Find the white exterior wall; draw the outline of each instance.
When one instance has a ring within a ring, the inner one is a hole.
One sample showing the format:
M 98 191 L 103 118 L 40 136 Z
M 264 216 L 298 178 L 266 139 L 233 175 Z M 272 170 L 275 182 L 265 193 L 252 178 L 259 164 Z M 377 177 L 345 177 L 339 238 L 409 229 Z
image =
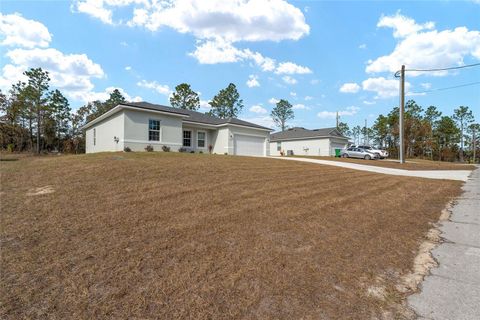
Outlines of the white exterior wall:
M 213 131 L 211 135 L 211 143 L 213 147 L 212 153 L 221 154 L 228 153 L 229 151 L 228 145 L 229 141 L 230 131 L 228 127 L 223 127 Z
M 151 145 L 154 149 L 154 151 L 161 151 L 162 146 L 166 145 L 171 148 L 171 151 L 177 151 L 181 147 L 183 142 L 182 123 L 182 118 L 177 116 L 170 116 L 166 114 L 145 111 L 125 110 L 125 127 L 124 146 L 129 148 L 133 151 L 145 151 L 146 145 Z M 149 119 L 160 120 L 160 141 L 149 141 L 148 137 Z
M 123 151 L 124 145 L 123 141 L 124 137 L 124 119 L 125 115 L 123 111 L 121 111 L 106 119 L 94 125 L 86 130 L 86 153 L 103 152 L 108 152 Z M 118 138 L 118 142 L 114 141 L 116 136 Z M 94 143 L 94 130 L 96 138 Z
M 294 155 L 326 156 L 335 155 L 335 148 L 343 148 L 347 146 L 348 140 L 344 139 L 338 139 L 326 137 L 326 138 L 307 139 L 301 140 L 289 140 L 281 141 L 281 149 L 287 156 L 287 150 L 293 150 Z M 270 154 L 279 157 L 280 153 L 277 149 L 277 142 L 270 142 Z M 304 150 L 307 148 L 309 150 Z
M 300 155 L 323 156 L 328 156 L 330 151 L 330 138 L 315 138 L 317 139 L 293 140 L 281 141 L 281 149 L 286 156 L 288 150 L 293 150 L 294 155 Z M 270 154 L 273 155 L 279 156 L 280 153 L 277 149 L 277 142 L 270 142 Z
M 234 155 L 234 136 L 238 134 L 239 135 L 246 135 L 250 136 L 261 137 L 265 139 L 264 146 L 264 156 L 270 155 L 269 149 L 270 150 L 269 140 L 270 131 L 261 130 L 253 128 L 246 128 L 234 126 L 228 126 L 230 131 L 230 135 L 228 137 L 228 154 Z

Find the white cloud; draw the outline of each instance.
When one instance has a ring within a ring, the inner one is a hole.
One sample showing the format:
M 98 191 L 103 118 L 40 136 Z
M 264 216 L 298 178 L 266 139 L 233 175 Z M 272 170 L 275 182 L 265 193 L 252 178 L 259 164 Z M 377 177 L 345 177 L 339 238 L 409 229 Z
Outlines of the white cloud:
M 126 66 L 125 69 L 127 71 L 129 71 L 133 68 L 130 66 Z
M 251 61 L 263 71 L 274 71 L 278 74 L 291 73 L 289 74 L 299 73 L 299 74 L 312 72 L 309 68 L 297 65 L 291 62 L 282 62 L 277 65 L 276 60 L 262 55 L 258 52 L 254 52 L 249 49 L 239 49 L 233 45 L 233 43 L 220 38 L 214 40 L 198 41 L 195 50 L 188 54 L 195 58 L 199 63 L 204 64 L 233 63 L 243 61 Z
M 377 103 L 375 101 L 371 101 L 365 100 L 364 99 L 363 104 L 368 105 L 373 105 Z
M 393 72 L 399 70 L 402 64 L 407 66 L 407 68 L 426 69 L 463 65 L 465 58 L 472 57 L 480 60 L 480 31 L 470 31 L 465 27 L 458 27 L 452 30 L 449 29 L 441 31 L 435 30 L 433 22 L 428 22 L 424 24 L 417 24 L 413 19 L 397 14 L 393 16 L 383 16 L 378 23 L 378 27 L 390 27 L 394 29 L 393 35 L 399 41 L 393 51 L 389 55 L 381 56 L 374 60 L 369 60 L 366 69 L 366 73 Z M 423 74 L 422 72 L 408 72 L 409 76 L 417 76 Z M 432 75 L 441 76 L 449 73 L 443 72 L 428 73 Z
M 291 107 L 295 110 L 310 110 L 310 107 L 306 106 L 303 104 L 295 104 Z
M 72 98 L 85 101 L 87 96 L 93 89 L 95 85 L 91 82 L 92 78 L 101 78 L 105 76 L 104 72 L 100 65 L 95 63 L 84 54 L 65 54 L 55 49 L 51 48 L 45 49 L 36 48 L 34 49 L 14 49 L 7 52 L 6 56 L 10 59 L 10 64 L 3 66 L 3 73 L 0 80 L 0 87 L 8 87 L 12 84 L 20 80 L 26 80 L 22 74 L 25 70 L 35 67 L 40 67 L 49 72 L 51 80 L 51 85 L 65 92 L 66 95 Z
M 313 97 L 309 96 L 305 96 L 304 100 L 307 101 L 313 100 Z
M 249 88 L 256 87 L 260 87 L 260 83 L 258 81 L 258 77 L 255 75 L 250 75 L 248 80 L 247 80 L 246 84 Z
M 273 104 L 275 104 L 279 102 L 281 100 L 274 98 L 270 98 L 268 101 L 268 103 Z
M 254 112 L 252 113 L 266 114 L 268 111 L 266 109 L 259 105 L 254 105 L 248 109 L 250 110 L 248 111 Z
M 228 63 L 240 61 L 246 59 L 247 55 L 246 51 L 239 50 L 230 43 L 221 39 L 218 39 L 214 41 L 208 41 L 200 42 L 196 47 L 195 51 L 188 54 L 197 59 L 199 63 L 203 64 L 207 64 Z
M 361 44 L 357 47 L 360 49 L 366 49 L 367 47 L 367 45 L 365 44 Z
M 168 85 L 164 85 L 160 84 L 155 81 L 150 81 L 142 80 L 138 82 L 137 81 L 137 86 L 153 90 L 163 95 L 169 96 L 171 93 L 172 92 Z
M 339 91 L 343 93 L 356 93 L 360 90 L 360 86 L 356 83 L 346 83 L 342 85 Z
M 295 92 L 290 92 L 290 94 L 292 97 L 296 97 L 297 95 L 297 93 Z
M 376 92 L 376 99 L 380 98 L 382 99 L 386 98 L 390 98 L 399 96 L 399 81 L 392 79 L 386 79 L 383 77 L 376 78 L 368 78 L 362 82 L 362 86 L 363 90 L 367 91 Z M 405 81 L 405 88 L 407 92 L 410 87 L 410 83 Z
M 301 10 L 284 0 L 253 0 L 249 1 L 241 0 L 234 1 L 214 0 L 205 1 L 201 0 L 154 1 L 142 0 L 76 0 L 72 6 L 75 10 L 89 15 L 111 25 L 125 24 L 123 21 L 113 21 L 114 10 L 119 8 L 123 11 L 131 12 L 131 18 L 126 24 L 131 27 L 140 26 L 152 31 L 165 27 L 172 28 L 178 32 L 192 34 L 198 41 L 195 51 L 189 54 L 203 64 L 229 63 L 248 60 L 252 61 L 264 71 L 275 71 L 280 74 L 311 73 L 309 68 L 297 65 L 291 62 L 283 62 L 277 66 L 274 59 L 263 56 L 259 53 L 246 49 L 238 49 L 232 44 L 239 42 L 297 40 L 308 34 L 310 29 Z
M 264 56 L 257 52 L 252 53 L 248 48 L 244 51 L 246 52 L 248 57 L 254 61 L 254 63 L 260 67 L 262 71 L 272 71 L 275 69 L 276 65 L 276 61 L 273 59 L 268 57 L 264 57 Z
M 115 87 L 109 87 L 104 90 L 96 93 L 92 79 L 105 77 L 105 73 L 100 65 L 94 62 L 85 54 L 66 54 L 54 48 L 48 48 L 52 36 L 44 25 L 37 21 L 25 19 L 18 14 L 10 15 L 4 15 L 0 14 L 0 24 L 1 34 L 5 36 L 2 45 L 18 47 L 8 51 L 5 56 L 10 61 L 3 66 L 0 78 L 0 88 L 8 90 L 12 84 L 20 80 L 26 81 L 26 77 L 22 74 L 26 70 L 39 67 L 49 72 L 51 87 L 60 89 L 68 98 L 84 102 L 99 100 L 106 100 Z M 128 101 L 142 101 L 141 96 L 131 96 L 124 89 L 116 87 Z M 106 0 L 110 1 L 129 1 L 127 0 Z M 127 65 L 126 70 L 132 69 Z
M 101 20 L 104 24 L 113 24 L 112 17 L 112 10 L 104 7 L 106 2 L 102 0 L 86 0 L 82 1 L 78 1 L 74 4 L 77 6 L 72 6 L 72 9 L 76 9 L 78 11 L 89 15 L 94 18 Z
M 275 126 L 275 124 L 270 116 L 266 115 L 267 116 L 250 117 L 252 118 L 246 117 L 241 117 L 240 119 L 245 121 L 253 123 L 269 128 L 274 128 Z
M 414 19 L 404 16 L 398 12 L 394 15 L 390 16 L 382 16 L 377 24 L 377 27 L 388 27 L 394 29 L 393 37 L 398 38 L 404 38 L 410 35 L 415 34 L 423 30 L 432 30 L 435 26 L 434 22 L 427 22 L 423 24 L 417 24 Z
M 360 109 L 360 108 L 354 106 L 350 106 L 343 110 L 338 111 L 338 115 L 341 116 L 352 116 L 356 114 Z M 337 114 L 337 112 L 335 111 L 322 111 L 318 113 L 317 114 L 318 117 L 323 119 L 330 118 L 336 118 Z
M 0 44 L 6 46 L 19 46 L 27 48 L 42 47 L 47 47 L 51 41 L 52 37 L 47 28 L 41 23 L 34 20 L 25 19 L 18 13 L 4 15 L 0 12 L 0 34 L 3 39 Z
M 210 111 L 211 107 L 211 105 L 210 105 L 208 100 L 200 100 L 200 106 L 199 111 L 203 112 L 207 112 Z M 200 96 L 200 93 L 199 94 Z
M 310 84 L 315 85 L 319 83 L 320 81 L 317 79 L 312 79 L 310 82 Z
M 431 89 L 432 85 L 431 83 L 422 83 L 420 84 L 423 89 L 427 90 Z
M 289 76 L 283 76 L 282 79 L 285 83 L 292 85 L 296 84 L 298 81 L 296 79 Z
M 102 92 L 91 92 L 85 93 L 84 97 L 83 98 L 84 101 L 93 101 L 98 100 L 103 101 L 107 100 L 112 92 L 116 89 L 120 90 L 119 91 L 125 98 L 128 102 L 139 102 L 144 100 L 139 96 L 131 97 L 123 88 L 115 87 L 108 87 Z
M 189 33 L 200 39 L 222 38 L 230 42 L 247 41 L 279 41 L 287 39 L 296 40 L 309 33 L 309 27 L 301 10 L 283 0 L 227 1 L 217 0 L 202 1 L 198 0 L 156 1 L 134 0 L 76 0 L 74 6 L 77 11 L 85 13 L 107 24 L 122 23 L 122 21 L 116 22 L 112 20 L 114 8 L 130 6 L 132 10 L 132 18 L 126 25 L 144 27 L 151 31 L 155 31 L 163 27 L 169 27 L 181 33 Z
M 281 62 L 277 67 L 275 71 L 276 74 L 309 74 L 313 72 L 307 67 L 301 66 L 291 62 Z
M 221 38 L 230 42 L 247 41 L 266 41 L 297 40 L 308 34 L 310 29 L 301 10 L 283 0 L 272 0 L 268 1 L 258 0 L 253 1 L 193 0 L 162 1 L 132 0 L 76 0 L 72 6 L 74 10 L 87 14 L 107 24 L 125 24 L 121 20 L 113 21 L 114 10 L 123 7 L 127 7 L 127 12 L 131 14 L 131 19 L 126 24 L 130 26 L 141 26 L 151 31 L 155 31 L 163 27 L 169 27 L 181 33 L 189 33 L 200 39 L 208 39 Z

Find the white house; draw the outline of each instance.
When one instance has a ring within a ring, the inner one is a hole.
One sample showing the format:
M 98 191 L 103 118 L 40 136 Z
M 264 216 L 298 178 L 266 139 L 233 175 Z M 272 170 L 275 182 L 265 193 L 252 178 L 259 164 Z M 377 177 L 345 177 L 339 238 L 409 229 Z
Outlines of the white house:
M 326 156 L 335 155 L 335 149 L 342 149 L 348 145 L 348 137 L 343 136 L 336 128 L 327 128 L 310 130 L 300 127 L 294 127 L 281 132 L 274 133 L 270 135 L 270 155 L 279 155 L 282 150 L 286 156 L 289 153 L 293 153 L 293 155 L 307 155 Z
M 144 151 L 147 146 L 151 145 L 155 151 L 161 151 L 163 146 L 169 146 L 172 152 L 184 148 L 188 151 L 199 151 L 208 152 L 210 144 L 213 153 L 222 154 L 258 156 L 269 156 L 269 145 L 268 140 L 271 129 L 234 118 L 222 119 L 197 112 L 142 102 L 137 103 L 124 103 L 119 105 L 97 118 L 86 124 L 83 128 L 86 133 L 86 153 L 117 151 L 122 151 L 127 147 L 134 151 Z

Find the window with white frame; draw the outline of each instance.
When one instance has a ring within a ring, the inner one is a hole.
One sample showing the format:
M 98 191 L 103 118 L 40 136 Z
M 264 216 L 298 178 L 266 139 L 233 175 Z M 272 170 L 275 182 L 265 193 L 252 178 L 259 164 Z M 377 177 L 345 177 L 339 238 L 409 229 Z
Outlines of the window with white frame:
M 151 141 L 159 141 L 160 139 L 160 122 L 159 120 L 149 119 L 149 123 L 148 140 Z
M 96 143 L 96 130 L 94 127 L 93 132 L 93 144 L 95 147 Z
M 281 151 L 281 142 L 277 142 L 277 151 Z
M 202 131 L 198 131 L 197 134 L 197 147 L 200 148 L 205 148 L 206 140 L 206 133 Z
M 183 133 L 183 146 L 186 147 L 191 147 L 191 136 L 192 132 L 189 130 L 184 130 Z

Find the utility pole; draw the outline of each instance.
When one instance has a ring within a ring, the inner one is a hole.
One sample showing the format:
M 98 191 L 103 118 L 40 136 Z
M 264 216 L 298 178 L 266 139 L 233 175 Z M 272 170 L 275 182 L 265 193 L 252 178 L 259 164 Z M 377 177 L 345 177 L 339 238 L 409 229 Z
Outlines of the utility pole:
M 476 161 L 476 142 L 475 131 L 475 127 L 473 127 L 472 141 L 473 149 L 473 162 L 475 165 Z
M 36 108 L 37 106 L 37 139 L 36 143 L 37 147 L 37 154 L 40 154 L 40 139 L 41 135 L 40 131 L 41 125 L 41 120 L 40 103 L 40 98 L 39 100 L 38 98 Z
M 402 65 L 401 69 L 400 84 L 400 96 L 399 119 L 399 149 L 400 154 L 399 155 L 399 159 L 401 164 L 405 163 L 404 154 L 404 115 L 405 93 L 405 65 Z

